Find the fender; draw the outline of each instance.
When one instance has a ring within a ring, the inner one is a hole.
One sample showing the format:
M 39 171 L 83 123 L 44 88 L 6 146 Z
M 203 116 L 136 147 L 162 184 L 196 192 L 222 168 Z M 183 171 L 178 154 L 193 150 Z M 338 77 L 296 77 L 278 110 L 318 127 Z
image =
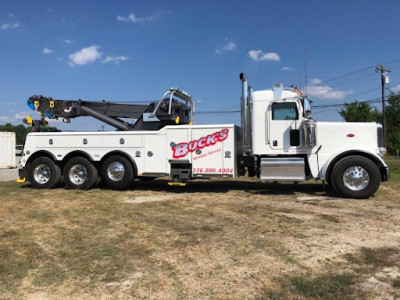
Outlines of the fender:
M 351 155 L 360 155 L 369 158 L 371 157 L 377 165 L 386 166 L 382 158 L 376 154 L 366 149 L 341 149 L 330 155 L 329 156 L 323 152 L 323 145 L 321 150 L 318 154 L 318 162 L 317 159 L 317 155 L 314 153 L 309 154 L 308 158 L 310 169 L 314 178 L 322 179 L 323 180 L 327 180 L 332 167 L 333 163 L 344 157 Z M 319 171 L 318 168 L 318 163 L 319 165 Z

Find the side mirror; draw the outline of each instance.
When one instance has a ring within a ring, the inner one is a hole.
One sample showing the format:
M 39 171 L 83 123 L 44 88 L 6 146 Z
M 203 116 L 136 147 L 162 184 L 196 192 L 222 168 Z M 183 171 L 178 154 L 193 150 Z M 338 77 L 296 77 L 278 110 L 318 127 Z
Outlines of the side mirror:
M 303 104 L 303 117 L 307 119 L 311 116 L 311 101 L 309 99 L 305 98 Z

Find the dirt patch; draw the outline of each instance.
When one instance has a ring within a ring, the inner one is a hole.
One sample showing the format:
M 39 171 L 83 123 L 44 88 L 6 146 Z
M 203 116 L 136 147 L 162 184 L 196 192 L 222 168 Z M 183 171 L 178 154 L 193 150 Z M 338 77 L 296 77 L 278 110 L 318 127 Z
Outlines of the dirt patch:
M 158 194 L 146 196 L 139 196 L 132 198 L 125 198 L 124 201 L 126 203 L 135 204 L 151 202 L 165 201 L 172 200 L 182 200 L 191 196 L 191 194 L 187 193 L 183 193 L 179 194 Z
M 25 184 L 21 186 L 13 182 L 1 183 L 0 206 L 0 292 L 2 298 L 55 299 L 139 299 L 318 299 L 393 298 L 400 297 L 400 217 L 400 187 L 398 180 L 385 183 L 375 196 L 367 200 L 352 200 L 337 198 L 318 184 L 262 184 L 255 181 L 215 180 L 190 182 L 186 187 L 170 188 L 163 179 L 150 182 L 136 182 L 132 188 L 124 191 L 113 191 L 100 188 L 87 191 L 74 191 L 63 189 L 38 191 Z

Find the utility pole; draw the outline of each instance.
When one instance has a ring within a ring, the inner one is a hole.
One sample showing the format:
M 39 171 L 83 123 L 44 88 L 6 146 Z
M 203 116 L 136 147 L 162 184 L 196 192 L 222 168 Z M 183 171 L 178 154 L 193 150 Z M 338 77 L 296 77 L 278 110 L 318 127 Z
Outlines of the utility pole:
M 383 147 L 386 147 L 386 135 L 387 131 L 386 120 L 386 114 L 385 95 L 385 84 L 389 83 L 389 78 L 387 75 L 388 72 L 392 72 L 391 71 L 390 69 L 386 69 L 382 66 L 384 65 L 379 65 L 375 70 L 376 72 L 380 71 L 381 73 L 381 79 L 382 99 L 382 105 L 383 125 Z

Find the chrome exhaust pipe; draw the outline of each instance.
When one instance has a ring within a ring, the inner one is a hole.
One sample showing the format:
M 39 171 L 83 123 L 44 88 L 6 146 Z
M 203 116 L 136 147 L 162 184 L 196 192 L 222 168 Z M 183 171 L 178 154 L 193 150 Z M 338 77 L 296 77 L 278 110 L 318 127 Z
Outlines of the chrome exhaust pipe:
M 243 150 L 245 154 L 251 154 L 252 150 L 251 124 L 251 102 L 250 97 L 251 99 L 252 88 L 248 86 L 248 82 L 246 77 L 242 72 L 239 77 L 242 83 L 241 111 L 241 124 L 242 130 L 243 146 Z

